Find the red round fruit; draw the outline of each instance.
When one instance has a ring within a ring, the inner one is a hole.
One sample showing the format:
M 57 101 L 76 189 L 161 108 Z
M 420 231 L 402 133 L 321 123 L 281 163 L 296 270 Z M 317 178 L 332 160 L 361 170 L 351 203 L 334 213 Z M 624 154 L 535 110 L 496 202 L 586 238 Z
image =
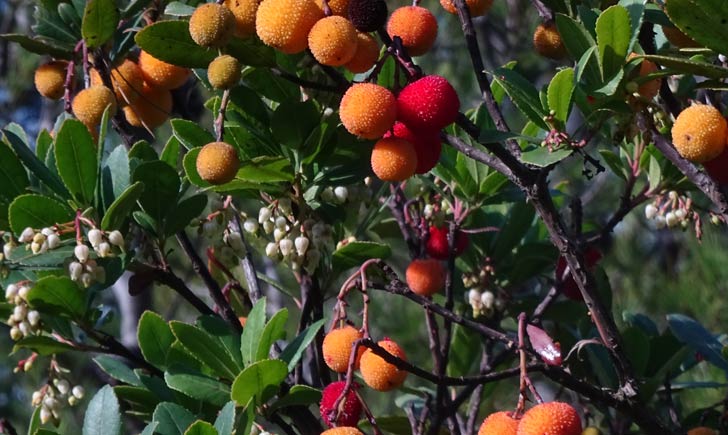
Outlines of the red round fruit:
M 344 400 L 343 408 L 336 423 L 336 426 L 350 426 L 355 427 L 357 424 L 362 411 L 362 405 L 356 393 L 356 389 L 360 388 L 358 384 L 353 383 Z M 336 401 L 341 394 L 347 381 L 338 381 L 330 384 L 323 389 L 320 405 L 320 410 L 321 416 L 325 424 L 329 427 L 334 427 L 334 423 L 332 420 L 335 416 L 334 406 Z
M 435 226 L 430 226 L 429 235 L 426 246 L 426 251 L 430 257 L 441 260 L 447 260 L 449 257 L 448 228 L 446 227 L 439 228 Z M 457 230 L 455 235 L 454 252 L 455 256 L 459 256 L 468 247 L 468 239 L 466 234 Z
M 411 130 L 403 123 L 398 121 L 394 125 L 391 131 L 389 131 L 382 137 L 387 138 L 393 136 L 410 142 L 413 146 L 417 155 L 417 167 L 415 173 L 420 174 L 424 174 L 428 172 L 436 166 L 439 160 L 442 148 L 442 144 L 440 140 L 439 131 L 423 131 L 417 134 Z
M 719 184 L 728 184 L 728 147 L 722 153 L 715 158 L 704 163 L 703 165 L 707 173 Z
M 443 77 L 435 75 L 430 75 L 421 78 L 404 87 L 397 98 L 397 107 L 398 119 L 414 130 L 437 131 L 447 126 L 455 121 L 458 115 L 460 103 L 457 93 L 450 83 Z
M 563 256 L 558 258 L 556 269 L 556 282 L 562 281 L 561 288 L 564 295 L 568 298 L 577 301 L 583 301 L 583 297 L 576 283 L 571 274 L 567 264 L 566 260 Z M 585 259 L 588 267 L 591 269 L 601 260 L 602 256 L 601 252 L 596 247 L 589 247 L 585 253 Z

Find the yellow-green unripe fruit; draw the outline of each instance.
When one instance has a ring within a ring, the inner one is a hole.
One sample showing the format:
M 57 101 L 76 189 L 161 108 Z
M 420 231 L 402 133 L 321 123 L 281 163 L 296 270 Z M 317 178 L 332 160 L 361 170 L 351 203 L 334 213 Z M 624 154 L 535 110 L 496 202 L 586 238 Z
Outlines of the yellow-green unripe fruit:
M 206 3 L 199 6 L 192 15 L 189 22 L 189 31 L 192 38 L 197 44 L 203 47 L 220 47 L 225 45 L 230 40 L 236 27 L 235 17 L 231 11 L 226 6 L 215 3 Z
M 208 79 L 211 85 L 217 89 L 228 89 L 234 87 L 239 81 L 241 77 L 241 70 L 242 66 L 238 60 L 232 56 L 228 55 L 221 55 L 214 59 L 208 66 Z

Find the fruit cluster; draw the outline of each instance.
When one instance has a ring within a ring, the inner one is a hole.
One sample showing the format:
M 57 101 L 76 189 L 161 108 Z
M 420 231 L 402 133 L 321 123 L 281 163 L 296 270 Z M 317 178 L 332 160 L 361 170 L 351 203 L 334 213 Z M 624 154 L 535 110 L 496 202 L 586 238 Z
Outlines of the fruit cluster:
M 477 435 L 582 435 L 582 423 L 577 411 L 569 404 L 561 402 L 550 402 L 537 405 L 527 411 L 519 418 L 514 418 L 513 413 L 502 411 L 493 413 L 484 420 Z

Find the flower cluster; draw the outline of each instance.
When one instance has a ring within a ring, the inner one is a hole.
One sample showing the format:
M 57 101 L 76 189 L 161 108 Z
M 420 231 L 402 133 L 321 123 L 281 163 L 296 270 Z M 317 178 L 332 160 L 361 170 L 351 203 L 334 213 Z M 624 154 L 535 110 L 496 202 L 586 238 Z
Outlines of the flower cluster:
M 652 220 L 657 229 L 679 227 L 682 229 L 688 229 L 691 220 L 698 220 L 699 216 L 693 211 L 691 199 L 680 195 L 675 191 L 670 191 L 666 196 L 664 195 L 656 198 L 654 202 L 649 204 L 645 208 L 645 216 L 648 220 Z
M 52 373 L 54 377 L 52 381 L 44 385 L 38 390 L 33 392 L 32 397 L 32 405 L 36 407 L 40 407 L 40 421 L 44 424 L 52 420 L 56 425 L 60 418 L 60 411 L 67 405 L 74 406 L 83 398 L 85 393 L 84 388 L 80 385 L 76 385 L 72 387 L 68 380 L 63 377 L 63 372 L 67 371 L 61 368 L 54 362 L 50 365 L 57 368 Z
M 7 318 L 7 323 L 10 327 L 10 336 L 12 340 L 17 341 L 27 336 L 37 334 L 41 328 L 41 321 L 39 312 L 30 308 L 28 304 L 27 297 L 30 290 L 30 284 L 28 281 L 10 284 L 5 289 L 5 300 L 14 306 L 12 314 Z

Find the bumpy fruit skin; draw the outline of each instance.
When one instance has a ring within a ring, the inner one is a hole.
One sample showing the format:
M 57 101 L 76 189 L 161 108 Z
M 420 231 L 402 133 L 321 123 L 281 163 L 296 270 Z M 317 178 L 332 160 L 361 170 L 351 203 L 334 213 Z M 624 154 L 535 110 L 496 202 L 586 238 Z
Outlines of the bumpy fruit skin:
M 55 100 L 62 98 L 65 92 L 64 86 L 66 77 L 66 70 L 68 66 L 68 62 L 64 61 L 52 61 L 39 66 L 36 70 L 34 76 L 34 81 L 37 91 L 43 96 L 50 99 Z
M 353 343 L 362 337 L 362 333 L 351 326 L 347 325 L 343 327 L 331 330 L 324 338 L 322 346 L 322 351 L 325 362 L 330 369 L 338 373 L 346 373 Z M 358 352 L 354 368 L 358 368 L 361 355 L 364 351 L 364 347 L 360 346 Z
M 412 56 L 418 56 L 428 52 L 434 43 L 437 36 L 438 27 L 436 19 L 432 13 L 427 9 L 419 6 L 406 6 L 397 9 L 392 13 L 387 24 L 387 32 L 391 38 L 398 36 L 402 39 L 403 46 L 407 49 L 407 53 Z
M 221 4 L 213 3 L 204 3 L 195 9 L 189 21 L 189 31 L 192 38 L 197 44 L 203 47 L 221 47 L 228 43 L 235 30 L 235 17 L 229 8 Z
M 308 34 L 312 27 L 325 15 L 313 0 L 263 0 L 258 9 L 256 20 L 256 32 L 262 42 L 287 54 L 294 54 L 304 51 L 308 46 Z
M 511 412 L 500 411 L 489 415 L 483 422 L 478 431 L 478 435 L 516 435 L 519 421 L 511 417 Z
M 359 384 L 353 383 L 344 400 L 343 408 L 336 423 L 337 426 L 356 426 L 362 411 L 362 405 L 357 395 L 355 390 L 359 388 Z M 334 408 L 335 403 L 345 387 L 346 381 L 338 381 L 330 384 L 323 389 L 320 405 L 320 413 L 323 421 L 329 427 L 333 427 L 334 425 L 330 417 Z
M 343 65 L 344 67 L 353 73 L 362 73 L 371 69 L 379 58 L 380 49 L 378 43 L 369 33 L 357 32 L 357 47 L 354 55 L 350 61 Z
M 191 72 L 189 69 L 170 64 L 157 59 L 145 51 L 141 51 L 139 57 L 138 64 L 144 78 L 144 81 L 150 85 L 163 89 L 171 90 L 182 86 L 187 80 Z
M 413 145 L 409 142 L 402 139 L 390 137 L 381 139 L 374 145 L 371 156 L 371 166 L 373 171 L 378 178 L 383 181 L 403 181 L 414 175 L 417 165 L 417 155 Z
M 238 60 L 232 56 L 228 55 L 220 55 L 213 60 L 208 66 L 208 79 L 211 85 L 217 89 L 228 89 L 234 87 L 239 81 L 241 77 L 241 70 L 242 66 Z
M 534 32 L 533 41 L 536 52 L 545 57 L 557 60 L 562 59 L 567 56 L 567 52 L 560 35 L 554 23 L 549 23 L 545 24 L 540 24 Z
M 352 134 L 365 139 L 376 139 L 382 137 L 393 125 L 397 116 L 397 106 L 395 97 L 389 90 L 379 85 L 368 83 L 358 83 L 353 85 L 346 91 L 340 103 L 339 114 L 344 127 Z
M 449 258 L 448 229 L 446 225 L 441 228 L 439 228 L 433 225 L 429 229 L 429 233 L 426 245 L 426 250 L 429 256 L 435 259 L 442 260 L 446 260 Z M 456 257 L 464 252 L 468 245 L 468 239 L 466 234 L 458 230 L 455 235 L 454 254 Z
M 562 293 L 569 299 L 577 301 L 583 301 L 583 297 L 574 279 L 569 271 L 567 276 L 567 263 L 565 257 L 559 257 L 556 268 L 555 277 L 557 282 L 563 281 L 561 287 Z M 589 247 L 584 254 L 584 257 L 587 265 L 591 270 L 602 258 L 602 254 L 596 247 Z
M 656 97 L 659 92 L 662 83 L 660 78 L 656 78 L 645 82 L 639 85 L 638 92 L 643 98 L 650 100 Z M 654 73 L 659 70 L 658 66 L 653 62 L 646 59 L 642 59 L 639 69 L 638 74 L 641 77 Z M 639 56 L 637 53 L 631 53 L 628 57 L 628 61 Z
M 125 59 L 119 66 L 113 68 L 110 73 L 112 85 L 119 106 L 123 106 L 134 101 L 139 97 L 144 81 L 142 73 L 137 64 L 129 59 Z M 96 69 L 91 69 L 90 79 L 92 85 L 103 85 L 103 81 L 99 73 Z
M 439 130 L 454 122 L 457 118 L 460 105 L 459 99 L 455 90 L 445 78 L 435 75 L 428 75 L 413 82 L 404 87 L 397 98 L 397 118 L 411 129 L 418 131 L 428 131 Z
M 363 379 L 368 386 L 378 391 L 389 391 L 401 386 L 406 378 L 408 373 L 387 362 L 368 348 L 361 357 L 360 369 Z M 378 345 L 385 349 L 388 353 L 401 359 L 406 360 L 404 352 L 396 343 L 388 339 L 378 341 Z
M 693 48 L 700 47 L 700 44 L 695 41 L 680 30 L 676 27 L 662 26 L 663 33 L 668 41 L 673 45 L 679 48 Z
M 356 52 L 358 43 L 356 30 L 349 20 L 336 14 L 319 20 L 312 28 L 308 35 L 308 45 L 315 59 L 321 64 L 331 66 L 340 66 L 345 64 L 353 58 Z
M 240 162 L 235 148 L 224 142 L 211 142 L 202 147 L 197 157 L 196 164 L 196 169 L 201 178 L 211 184 L 216 185 L 224 184 L 233 180 L 240 165 Z
M 123 109 L 126 119 L 132 126 L 153 129 L 158 127 L 164 123 L 168 118 L 172 109 L 173 103 L 171 92 L 168 90 L 151 87 L 145 83 L 142 88 L 139 98 Z
M 410 289 L 415 293 L 421 296 L 429 297 L 441 290 L 444 286 L 445 282 L 445 271 L 440 261 L 431 259 L 416 259 L 410 263 L 406 271 L 406 281 Z
M 713 429 L 706 427 L 697 427 L 692 429 L 687 432 L 687 435 L 715 435 L 716 433 L 717 432 Z
M 491 8 L 494 0 L 465 0 L 466 4 L 469 10 L 472 17 L 480 16 L 486 14 Z M 452 14 L 457 14 L 457 9 L 455 5 L 453 0 L 440 0 L 440 3 L 445 10 Z
M 674 145 L 681 156 L 696 163 L 706 162 L 720 155 L 725 148 L 728 125 L 725 119 L 717 109 L 711 105 L 697 104 L 685 109 L 679 114 L 672 128 L 672 139 Z
M 98 86 L 92 86 L 79 92 L 74 98 L 72 102 L 72 109 L 75 116 L 90 129 L 99 125 L 104 111 L 108 105 L 110 107 L 109 117 L 116 115 L 117 106 L 114 94 L 108 87 L 96 85 Z
M 255 27 L 256 15 L 260 0 L 225 0 L 222 4 L 228 7 L 234 16 L 235 24 L 235 28 L 234 35 L 239 38 L 245 38 L 255 34 Z
M 576 411 L 571 405 L 560 402 L 550 402 L 537 405 L 526 412 L 521 419 L 518 428 L 517 435 L 580 435 L 582 431 L 581 419 Z
M 442 144 L 439 135 L 439 131 L 422 131 L 416 133 L 409 129 L 403 122 L 396 121 L 391 131 L 389 131 L 383 136 L 386 138 L 392 136 L 403 139 L 411 143 L 414 147 L 417 157 L 417 167 L 415 171 L 416 174 L 424 174 L 428 172 L 436 166 L 439 160 L 442 148 Z
M 722 184 L 728 184 L 728 146 L 719 156 L 704 163 L 704 167 L 707 172 L 717 183 Z
M 329 429 L 321 433 L 321 435 L 363 435 L 361 431 L 354 427 L 338 427 L 336 428 Z
M 348 11 L 348 16 L 357 30 L 361 32 L 373 32 L 378 30 L 386 23 L 388 12 L 387 3 L 383 0 L 349 0 Z
M 346 17 L 347 13 L 349 4 L 349 0 L 328 0 L 327 3 L 333 15 L 342 16 Z M 323 5 L 323 0 L 315 0 L 318 7 L 321 9 L 322 13 L 324 12 Z

